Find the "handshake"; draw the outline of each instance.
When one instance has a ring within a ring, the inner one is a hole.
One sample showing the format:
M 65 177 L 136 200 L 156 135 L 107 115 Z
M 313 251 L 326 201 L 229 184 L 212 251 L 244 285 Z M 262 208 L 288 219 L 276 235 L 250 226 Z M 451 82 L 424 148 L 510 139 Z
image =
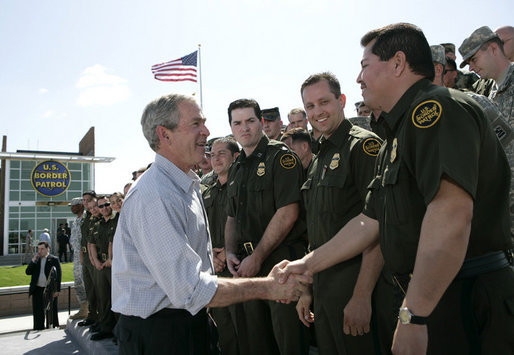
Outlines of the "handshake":
M 287 304 L 293 301 L 298 301 L 296 307 L 300 321 L 309 328 L 309 323 L 314 323 L 314 315 L 311 310 L 312 298 L 311 285 L 313 281 L 313 275 L 308 269 L 303 259 L 299 259 L 291 262 L 286 259 L 274 266 L 267 278 L 272 278 L 270 299 Z

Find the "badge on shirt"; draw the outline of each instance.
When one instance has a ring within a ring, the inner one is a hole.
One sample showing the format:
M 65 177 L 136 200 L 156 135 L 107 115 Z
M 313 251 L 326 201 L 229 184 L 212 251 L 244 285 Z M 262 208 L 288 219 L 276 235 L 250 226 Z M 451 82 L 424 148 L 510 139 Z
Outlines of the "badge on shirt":
M 364 141 L 363 145 L 363 149 L 366 154 L 370 156 L 376 157 L 381 147 L 381 144 L 379 140 L 375 138 L 369 138 Z
M 332 171 L 333 170 L 337 168 L 338 168 L 340 159 L 340 155 L 339 153 L 335 153 L 332 158 L 329 167 Z
M 295 167 L 297 163 L 296 157 L 289 153 L 285 154 L 280 158 L 280 164 L 283 168 L 287 169 L 291 169 Z
M 398 145 L 397 138 L 394 138 L 393 142 L 392 143 L 392 148 L 390 156 L 390 162 L 392 163 L 396 160 L 397 154 L 397 149 Z
M 262 176 L 265 175 L 265 164 L 264 162 L 260 162 L 257 169 L 257 174 L 258 176 Z
M 412 121 L 415 126 L 419 128 L 427 128 L 431 127 L 437 123 L 442 114 L 442 107 L 440 103 L 434 100 L 428 100 L 419 104 L 414 110 L 412 114 Z

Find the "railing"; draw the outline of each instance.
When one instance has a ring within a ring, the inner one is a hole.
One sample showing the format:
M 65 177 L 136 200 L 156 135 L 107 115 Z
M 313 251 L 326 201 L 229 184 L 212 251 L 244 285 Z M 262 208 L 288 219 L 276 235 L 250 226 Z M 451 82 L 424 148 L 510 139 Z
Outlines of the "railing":
M 0 296 L 5 295 L 24 294 L 28 294 L 29 292 L 29 285 L 23 285 L 23 286 L 1 287 L 0 288 Z M 70 282 L 62 282 L 61 285 L 61 292 L 63 291 L 62 290 L 67 288 L 68 290 L 68 298 L 67 302 L 68 310 L 68 314 L 72 313 L 71 312 L 71 293 L 72 287 L 74 290 L 74 282 L 72 281 Z

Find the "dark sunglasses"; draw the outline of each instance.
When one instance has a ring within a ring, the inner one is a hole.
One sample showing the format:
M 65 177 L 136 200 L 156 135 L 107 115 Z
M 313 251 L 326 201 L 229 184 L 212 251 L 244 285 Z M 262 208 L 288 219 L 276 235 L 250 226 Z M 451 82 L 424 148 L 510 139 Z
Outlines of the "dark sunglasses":
M 108 202 L 102 205 L 98 205 L 98 208 L 101 208 L 99 209 L 110 206 L 110 203 Z

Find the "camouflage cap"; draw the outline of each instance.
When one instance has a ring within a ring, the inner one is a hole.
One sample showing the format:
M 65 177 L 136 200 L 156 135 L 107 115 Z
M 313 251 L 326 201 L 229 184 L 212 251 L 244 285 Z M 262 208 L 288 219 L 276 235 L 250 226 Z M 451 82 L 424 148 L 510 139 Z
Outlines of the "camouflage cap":
M 446 65 L 445 50 L 443 46 L 441 45 L 432 45 L 430 46 L 432 57 L 432 61 L 436 63 L 442 64 L 444 66 Z
M 456 53 L 456 49 L 455 44 L 451 43 L 441 43 L 440 45 L 444 47 L 445 51 L 445 54 L 450 52 L 455 53 Z
M 73 206 L 82 204 L 83 200 L 81 197 L 75 197 L 75 199 L 74 197 L 68 205 L 70 206 Z
M 462 68 L 468 64 L 468 60 L 478 51 L 483 44 L 490 40 L 494 38 L 499 38 L 497 34 L 492 31 L 488 26 L 483 26 L 476 30 L 467 38 L 463 42 L 459 48 L 459 52 L 463 58 L 463 60 L 459 67 Z

